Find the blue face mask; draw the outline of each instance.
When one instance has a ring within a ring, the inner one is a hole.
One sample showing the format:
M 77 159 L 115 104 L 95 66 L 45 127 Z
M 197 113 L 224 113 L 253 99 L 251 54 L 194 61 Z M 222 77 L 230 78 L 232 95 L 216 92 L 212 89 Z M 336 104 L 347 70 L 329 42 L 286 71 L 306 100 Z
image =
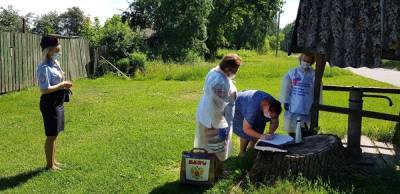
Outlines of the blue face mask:
M 60 52 L 56 52 L 58 53 L 54 53 L 51 58 L 52 60 L 57 61 L 55 60 L 59 61 L 61 59 L 61 55 Z

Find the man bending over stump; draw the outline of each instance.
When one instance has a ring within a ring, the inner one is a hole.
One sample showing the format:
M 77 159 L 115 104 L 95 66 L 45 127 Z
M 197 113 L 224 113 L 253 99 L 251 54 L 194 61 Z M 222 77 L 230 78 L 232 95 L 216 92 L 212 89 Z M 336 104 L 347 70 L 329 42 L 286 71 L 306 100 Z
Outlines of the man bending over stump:
M 248 91 L 239 92 L 236 100 L 235 107 L 235 112 L 233 122 L 233 129 L 234 133 L 240 137 L 240 152 L 239 156 L 243 156 L 246 151 L 248 147 L 254 148 L 255 144 L 258 139 L 271 139 L 279 125 L 279 116 L 282 110 L 281 103 L 271 96 L 271 95 L 259 90 L 246 90 Z M 270 125 L 268 133 L 264 134 L 265 127 L 267 122 L 270 122 Z

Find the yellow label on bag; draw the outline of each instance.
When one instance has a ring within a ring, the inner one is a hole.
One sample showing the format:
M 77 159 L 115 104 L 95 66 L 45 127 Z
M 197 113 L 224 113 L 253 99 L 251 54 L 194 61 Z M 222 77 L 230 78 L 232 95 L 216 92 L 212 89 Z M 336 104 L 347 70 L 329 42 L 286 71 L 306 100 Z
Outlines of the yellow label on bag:
M 209 177 L 210 164 L 210 160 L 198 159 L 190 158 L 186 158 L 185 160 L 186 164 L 185 175 L 186 173 L 186 178 L 187 180 L 196 181 L 208 181 Z

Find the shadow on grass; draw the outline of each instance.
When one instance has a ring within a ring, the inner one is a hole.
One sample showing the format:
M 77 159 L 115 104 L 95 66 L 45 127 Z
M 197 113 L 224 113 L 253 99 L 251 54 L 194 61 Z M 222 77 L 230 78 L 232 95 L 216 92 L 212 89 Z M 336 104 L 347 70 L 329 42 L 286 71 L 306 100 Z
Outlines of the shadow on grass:
M 243 178 L 247 170 L 251 167 L 252 161 L 254 157 L 254 152 L 250 152 L 243 158 L 235 156 L 228 159 L 224 164 L 225 169 L 231 173 L 225 177 L 217 181 L 215 185 L 218 185 L 218 182 L 227 181 L 227 179 L 229 183 L 238 181 L 239 179 Z M 214 188 L 213 186 L 205 186 L 187 185 L 181 184 L 180 181 L 173 181 L 175 182 L 170 182 L 158 187 L 153 189 L 150 193 L 152 194 L 181 193 L 203 193 Z
M 211 188 L 211 187 L 200 186 L 184 185 L 179 182 L 181 181 L 176 181 L 168 183 L 154 189 L 149 193 L 152 194 L 157 194 L 176 193 L 203 193 L 207 190 Z
M 0 191 L 2 191 L 14 188 L 21 185 L 25 183 L 29 180 L 37 176 L 46 170 L 44 169 L 46 168 L 37 168 L 37 169 L 27 172 L 22 173 L 14 176 L 2 178 L 0 180 Z

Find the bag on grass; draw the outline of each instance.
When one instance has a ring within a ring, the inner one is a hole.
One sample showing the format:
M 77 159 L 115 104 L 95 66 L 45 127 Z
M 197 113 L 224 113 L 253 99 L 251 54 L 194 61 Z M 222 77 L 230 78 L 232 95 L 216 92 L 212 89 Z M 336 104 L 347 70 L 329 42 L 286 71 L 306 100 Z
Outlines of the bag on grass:
M 204 185 L 212 185 L 216 182 L 217 162 L 217 158 L 215 154 L 208 153 L 207 150 L 200 148 L 194 148 L 190 151 L 183 151 L 182 156 L 180 178 L 181 183 L 185 184 Z

